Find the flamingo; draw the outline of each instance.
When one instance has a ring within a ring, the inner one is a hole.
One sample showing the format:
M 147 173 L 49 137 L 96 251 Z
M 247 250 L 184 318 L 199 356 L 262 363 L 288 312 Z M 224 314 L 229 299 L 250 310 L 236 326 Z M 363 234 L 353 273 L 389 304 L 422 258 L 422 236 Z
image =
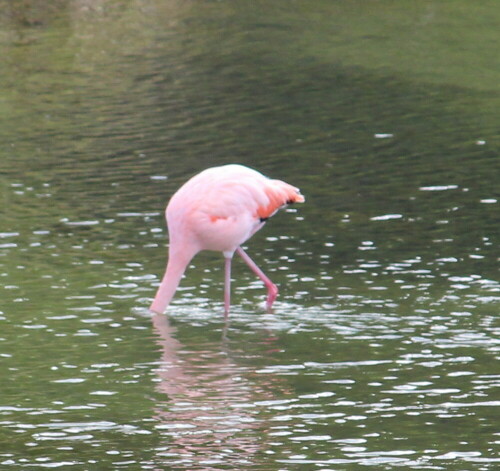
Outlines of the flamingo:
M 189 263 L 198 252 L 204 250 L 221 251 L 225 257 L 224 313 L 228 318 L 230 303 L 231 264 L 234 253 L 238 254 L 250 268 L 264 283 L 268 292 L 266 304 L 269 311 L 278 294 L 278 288 L 263 272 L 240 246 L 265 225 L 266 221 L 280 209 L 289 204 L 306 201 L 298 189 L 280 180 L 270 179 L 254 169 L 238 164 L 229 164 L 204 170 L 187 181 L 171 198 L 166 209 L 166 217 L 169 235 L 169 252 L 166 270 L 150 308 L 155 313 L 163 313 L 169 304 Z

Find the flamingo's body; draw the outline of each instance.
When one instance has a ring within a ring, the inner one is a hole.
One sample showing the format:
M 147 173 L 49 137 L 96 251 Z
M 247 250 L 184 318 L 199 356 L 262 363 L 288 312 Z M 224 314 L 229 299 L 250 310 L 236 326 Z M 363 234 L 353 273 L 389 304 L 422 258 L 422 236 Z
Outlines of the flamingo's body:
M 166 217 L 170 241 L 169 246 L 169 257 L 166 271 L 150 309 L 158 313 L 163 313 L 170 302 L 189 263 L 196 253 L 202 250 L 211 250 L 223 252 L 225 259 L 225 315 L 229 313 L 230 297 L 230 272 L 232 256 L 236 251 L 265 284 L 268 290 L 267 305 L 269 309 L 277 296 L 279 290 L 239 246 L 265 225 L 266 220 L 285 205 L 305 201 L 298 189 L 282 181 L 269 179 L 257 171 L 241 165 L 232 164 L 207 169 L 188 180 L 172 197 L 166 209 Z

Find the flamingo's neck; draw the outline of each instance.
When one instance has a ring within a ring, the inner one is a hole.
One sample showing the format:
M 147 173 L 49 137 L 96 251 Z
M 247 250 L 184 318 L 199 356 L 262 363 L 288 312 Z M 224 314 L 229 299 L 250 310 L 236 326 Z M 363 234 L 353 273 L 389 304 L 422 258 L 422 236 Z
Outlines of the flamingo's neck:
M 169 257 L 165 273 L 156 293 L 154 300 L 150 307 L 151 311 L 162 314 L 167 308 L 173 297 L 183 275 L 189 263 L 195 254 L 197 252 L 189 251 L 183 251 L 173 250 L 171 245 L 169 252 Z

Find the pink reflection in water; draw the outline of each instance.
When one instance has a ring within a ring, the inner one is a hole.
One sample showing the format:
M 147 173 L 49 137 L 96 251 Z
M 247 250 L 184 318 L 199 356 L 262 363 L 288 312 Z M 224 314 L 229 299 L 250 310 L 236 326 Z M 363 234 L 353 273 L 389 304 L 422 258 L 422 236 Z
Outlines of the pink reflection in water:
M 166 439 L 163 450 L 159 454 L 164 463 L 178 463 L 189 464 L 192 469 L 214 469 L 210 466 L 224 463 L 236 467 L 253 462 L 252 455 L 261 454 L 267 445 L 263 440 L 269 427 L 263 415 L 259 401 L 272 399 L 271 387 L 276 391 L 276 378 L 265 374 L 265 382 L 250 369 L 233 361 L 231 354 L 219 345 L 210 344 L 195 350 L 188 350 L 174 337 L 175 331 L 165 315 L 154 315 L 153 324 L 160 337 L 158 343 L 162 348 L 162 365 L 157 371 L 159 379 L 158 390 L 168 398 L 157 406 L 157 418 L 163 423 L 159 427 Z M 259 379 L 259 384 L 254 380 Z

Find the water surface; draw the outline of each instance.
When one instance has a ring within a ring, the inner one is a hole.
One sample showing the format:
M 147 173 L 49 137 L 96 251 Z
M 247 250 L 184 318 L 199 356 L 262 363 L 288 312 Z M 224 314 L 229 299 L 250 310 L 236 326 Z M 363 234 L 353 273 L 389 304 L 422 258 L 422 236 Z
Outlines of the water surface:
M 429 470 L 492 470 L 498 468 L 498 196 L 498 55 L 494 46 L 498 13 L 495 2 L 421 2 L 412 6 L 387 2 L 189 2 L 145 0 L 101 2 L 57 1 L 49 5 L 34 0 L 18 6 L 0 1 L 0 331 L 0 462 L 3 468 L 234 470 L 401 468 Z M 264 312 L 265 290 L 240 261 L 234 262 L 233 305 L 229 324 L 223 322 L 221 255 L 207 253 L 196 256 L 166 317 L 146 312 L 164 268 L 167 242 L 162 209 L 180 183 L 204 167 L 238 161 L 302 188 L 308 203 L 282 212 L 248 243 L 248 251 L 281 288 L 274 312 Z

